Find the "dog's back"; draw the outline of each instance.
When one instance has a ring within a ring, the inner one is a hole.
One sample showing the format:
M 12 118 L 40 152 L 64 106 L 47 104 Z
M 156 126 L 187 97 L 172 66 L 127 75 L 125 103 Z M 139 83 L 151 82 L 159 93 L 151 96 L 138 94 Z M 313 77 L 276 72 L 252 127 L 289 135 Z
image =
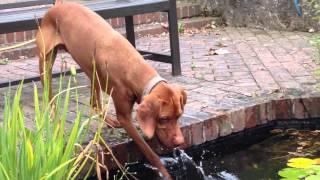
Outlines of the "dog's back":
M 54 37 L 51 41 L 46 42 L 57 42 L 52 45 L 47 45 L 46 49 L 52 49 L 52 46 L 63 45 L 82 69 L 89 77 L 92 76 L 93 60 L 95 61 L 101 81 L 104 81 L 109 73 L 109 81 L 117 78 L 117 82 L 124 80 L 126 80 L 120 83 L 127 83 L 132 81 L 136 81 L 137 73 L 149 74 L 151 79 L 157 72 L 152 67 L 145 62 L 143 58 L 127 39 L 123 37 L 120 33 L 116 31 L 100 16 L 86 7 L 76 3 L 70 2 L 65 2 L 54 5 L 45 15 L 41 24 L 42 31 L 52 31 L 53 28 L 56 32 L 51 32 L 50 37 Z M 48 33 L 46 33 L 46 38 L 48 37 Z

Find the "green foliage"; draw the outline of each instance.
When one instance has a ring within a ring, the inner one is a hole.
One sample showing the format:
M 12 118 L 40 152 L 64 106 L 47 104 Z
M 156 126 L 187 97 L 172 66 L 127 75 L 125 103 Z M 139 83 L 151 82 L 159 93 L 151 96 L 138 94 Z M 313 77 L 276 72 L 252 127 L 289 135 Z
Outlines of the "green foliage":
M 306 2 L 309 7 L 311 8 L 312 12 L 314 15 L 313 19 L 314 18 L 316 20 L 320 20 L 320 4 L 319 0 L 307 0 Z
M 319 0 L 310 0 L 306 1 L 308 6 L 311 7 L 312 11 L 314 15 L 313 19 L 314 19 L 319 22 L 320 22 L 320 4 Z M 314 35 L 313 36 L 310 41 L 313 46 L 314 46 L 316 51 L 315 52 L 315 59 L 316 63 L 320 63 L 320 34 L 318 33 Z M 320 69 L 318 68 L 317 67 L 315 74 L 316 76 L 320 77 Z
M 182 21 L 178 21 L 178 31 L 179 33 L 183 33 L 185 29 L 185 26 L 183 22 Z
M 3 58 L 5 59 L 0 59 L 0 65 L 5 65 L 9 63 L 9 59 L 7 58 Z
M 319 0 L 309 0 L 306 2 L 309 7 L 310 7 L 313 14 L 314 15 L 313 18 L 314 19 L 319 22 L 320 22 L 320 4 Z M 318 39 L 320 39 L 320 35 L 318 34 L 314 36 L 311 41 L 313 45 L 314 45 L 319 49 L 320 40 Z
M 12 100 L 10 91 L 6 94 L 4 104 L 3 122 L 0 126 L 0 179 L 6 180 L 13 179 L 17 180 L 24 179 L 32 180 L 47 179 L 65 179 L 65 174 L 70 173 L 75 161 L 75 144 L 79 143 L 81 134 L 87 125 L 88 121 L 80 122 L 81 114 L 78 108 L 76 114 L 73 125 L 69 130 L 65 131 L 65 127 L 70 99 L 71 87 L 70 89 L 71 79 L 69 79 L 67 90 L 61 92 L 62 86 L 60 83 L 60 91 L 55 98 L 55 109 L 53 115 L 51 104 L 46 96 L 48 91 L 44 91 L 44 98 L 40 100 L 37 87 L 34 84 L 34 107 L 35 115 L 34 119 L 35 129 L 29 129 L 25 127 L 25 118 L 23 109 L 20 103 L 22 92 L 22 85 L 19 86 Z
M 315 58 L 317 63 L 320 63 L 320 34 L 317 34 L 315 35 L 311 38 L 310 43 L 314 46 L 316 51 L 315 54 Z
M 291 158 L 293 159 L 289 159 L 287 165 L 289 166 L 288 167 L 283 169 L 278 172 L 278 174 L 282 179 L 287 180 L 300 180 L 298 179 L 313 180 L 320 179 L 320 161 L 319 159 L 299 158 Z

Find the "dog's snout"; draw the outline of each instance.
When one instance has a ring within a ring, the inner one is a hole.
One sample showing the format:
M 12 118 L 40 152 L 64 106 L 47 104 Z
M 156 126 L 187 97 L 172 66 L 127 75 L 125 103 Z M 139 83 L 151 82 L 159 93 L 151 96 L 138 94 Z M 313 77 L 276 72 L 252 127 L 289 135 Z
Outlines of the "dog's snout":
M 182 132 L 180 135 L 176 135 L 173 140 L 173 143 L 176 147 L 182 145 L 184 142 L 184 138 L 182 134 Z
M 182 132 L 180 128 L 178 127 L 177 126 L 175 132 L 176 132 L 174 136 L 173 137 L 173 142 L 172 142 L 175 147 L 177 147 L 183 144 L 184 142 L 184 137 Z

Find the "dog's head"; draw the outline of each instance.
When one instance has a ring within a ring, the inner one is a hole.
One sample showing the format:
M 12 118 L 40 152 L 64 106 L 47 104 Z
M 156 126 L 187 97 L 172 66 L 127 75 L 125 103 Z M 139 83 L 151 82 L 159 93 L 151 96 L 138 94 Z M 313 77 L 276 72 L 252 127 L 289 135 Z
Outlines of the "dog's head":
M 184 138 L 178 123 L 178 118 L 182 115 L 185 103 L 186 105 L 187 96 L 185 92 L 182 88 L 177 86 L 164 83 L 159 83 L 152 91 L 151 93 L 143 98 L 143 100 L 137 109 L 137 119 L 141 129 L 148 138 L 152 138 L 155 134 L 162 144 L 168 148 L 176 147 L 184 143 Z

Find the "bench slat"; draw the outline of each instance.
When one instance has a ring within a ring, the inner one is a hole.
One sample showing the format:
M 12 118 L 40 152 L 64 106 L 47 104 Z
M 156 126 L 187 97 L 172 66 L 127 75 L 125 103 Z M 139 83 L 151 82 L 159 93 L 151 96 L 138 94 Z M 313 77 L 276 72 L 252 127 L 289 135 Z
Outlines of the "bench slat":
M 85 3 L 84 5 L 97 13 L 104 18 L 109 18 L 129 16 L 146 13 L 161 11 L 169 11 L 169 2 L 166 0 L 138 0 L 134 1 L 130 0 L 131 1 L 125 0 L 117 0 L 115 1 L 102 1 Z M 24 31 L 38 28 L 34 17 L 41 19 L 49 7 L 40 7 L 35 9 L 21 10 L 16 11 L 1 13 L 0 11 L 0 33 L 6 33 L 18 31 Z
M 0 34 L 5 33 L 16 32 L 30 30 L 35 29 L 37 28 L 36 17 L 40 19 L 42 18 L 45 13 L 48 9 L 48 7 L 42 7 L 44 8 L 39 8 L 35 10 L 25 10 L 9 12 L 5 14 L 0 14 Z
M 147 0 L 125 1 L 121 1 L 117 0 L 119 1 L 115 1 L 103 2 L 104 1 L 89 3 L 85 4 L 87 7 L 96 12 L 101 16 L 104 18 L 110 18 L 128 16 L 146 13 L 154 12 L 165 11 L 169 10 L 169 1 L 167 0 Z
M 46 5 L 50 4 L 54 4 L 55 0 L 35 0 L 31 1 L 28 1 L 13 3 L 0 4 L 0 10 L 9 9 L 19 8 L 35 6 Z

